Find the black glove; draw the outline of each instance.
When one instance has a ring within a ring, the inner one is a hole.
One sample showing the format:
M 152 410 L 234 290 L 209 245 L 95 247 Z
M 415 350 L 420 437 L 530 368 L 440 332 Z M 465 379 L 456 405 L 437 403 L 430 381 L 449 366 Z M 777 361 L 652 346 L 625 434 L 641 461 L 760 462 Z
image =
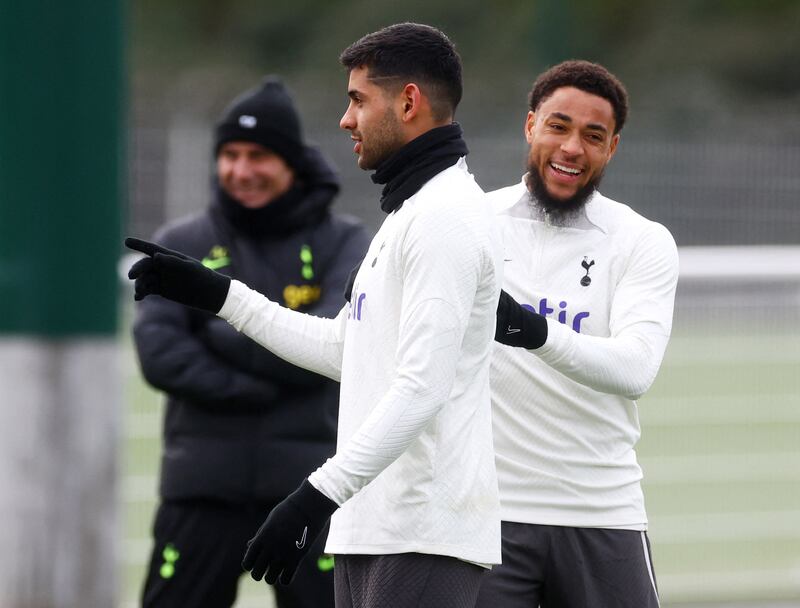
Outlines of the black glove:
M 298 566 L 338 505 L 313 487 L 306 478 L 299 488 L 280 503 L 272 510 L 253 538 L 248 543 L 248 547 L 242 563 L 244 569 L 250 571 L 253 579 L 259 580 L 264 576 L 267 583 L 273 584 L 280 578 L 282 584 L 290 584 Z
M 510 346 L 534 349 L 541 347 L 546 341 L 548 333 L 548 325 L 545 317 L 523 307 L 506 292 L 501 290 L 496 317 L 495 341 Z
M 352 290 L 354 286 L 354 282 L 357 274 L 363 262 L 363 258 L 351 271 L 348 276 L 347 280 L 345 284 L 344 293 L 345 300 L 349 303 L 351 302 Z
M 128 278 L 135 280 L 135 300 L 139 301 L 149 295 L 155 294 L 185 305 L 205 310 L 216 314 L 222 307 L 228 294 L 231 278 L 207 268 L 200 262 L 182 253 L 162 247 L 154 243 L 130 237 L 125 240 L 126 247 L 150 256 L 136 262 L 128 272 Z

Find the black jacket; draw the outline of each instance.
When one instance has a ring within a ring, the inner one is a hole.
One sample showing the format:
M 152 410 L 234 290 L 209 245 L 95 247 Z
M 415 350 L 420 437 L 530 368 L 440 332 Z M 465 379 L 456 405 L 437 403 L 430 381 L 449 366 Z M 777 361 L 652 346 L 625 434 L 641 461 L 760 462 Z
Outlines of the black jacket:
M 287 496 L 307 475 L 334 453 L 339 384 L 285 362 L 214 316 L 152 295 L 139 304 L 133 331 L 142 371 L 148 382 L 167 394 L 160 487 L 162 499 L 220 499 L 237 503 L 273 501 Z M 370 239 L 360 222 L 350 217 L 331 214 L 328 209 L 339 187 L 334 175 L 320 154 L 309 148 L 306 167 L 298 177 L 300 192 L 276 223 L 282 230 L 248 226 L 225 212 L 220 188 L 211 206 L 202 213 L 169 224 L 156 232 L 154 241 L 201 260 L 218 271 L 238 279 L 282 305 L 319 316 L 334 317 L 345 303 L 342 290 L 349 273 L 364 255 Z

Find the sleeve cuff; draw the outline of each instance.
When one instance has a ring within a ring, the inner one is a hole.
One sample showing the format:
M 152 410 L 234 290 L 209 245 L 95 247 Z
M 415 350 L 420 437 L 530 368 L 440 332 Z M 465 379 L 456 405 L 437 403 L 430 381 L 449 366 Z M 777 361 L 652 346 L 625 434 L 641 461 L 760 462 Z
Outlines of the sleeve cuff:
M 229 288 L 225 301 L 216 315 L 228 321 L 232 317 L 249 288 L 238 280 L 232 279 Z
M 320 475 L 319 468 L 314 472 L 307 478 L 307 482 L 323 495 L 330 500 L 339 506 L 344 503 L 338 501 L 325 490 L 323 485 L 319 479 Z
M 529 350 L 538 356 L 543 360 L 552 364 L 568 358 L 572 350 L 573 337 L 574 331 L 569 327 L 553 319 L 547 319 L 548 327 L 548 336 L 546 341 L 541 347 Z

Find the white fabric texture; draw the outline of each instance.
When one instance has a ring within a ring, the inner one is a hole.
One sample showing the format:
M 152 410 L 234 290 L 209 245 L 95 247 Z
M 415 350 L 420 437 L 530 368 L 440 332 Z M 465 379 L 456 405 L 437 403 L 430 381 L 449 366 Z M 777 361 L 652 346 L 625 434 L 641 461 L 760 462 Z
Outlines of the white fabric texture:
M 636 400 L 650 388 L 660 366 L 670 334 L 678 269 L 677 247 L 666 228 L 639 215 L 627 206 L 595 193 L 585 207 L 585 212 L 567 225 L 554 226 L 533 209 L 523 182 L 488 194 L 504 239 L 504 289 L 521 303 L 548 317 L 548 339 L 541 348 L 529 351 L 496 344 L 491 374 L 496 453 L 504 521 L 552 525 L 646 529 L 647 519 L 640 482 L 643 475 L 636 458 L 635 445 L 641 435 Z
M 245 333 L 280 357 L 295 365 L 315 372 L 337 381 L 341 381 L 341 365 L 347 310 L 345 306 L 333 320 L 300 313 L 281 306 L 236 280 L 232 280 L 226 300 L 218 314 L 239 331 Z
M 462 160 L 432 179 L 386 219 L 372 242 L 354 282 L 351 302 L 335 320 L 312 319 L 278 306 L 234 283 L 220 315 L 252 338 L 293 363 L 342 379 L 337 453 L 308 478 L 315 487 L 342 506 L 333 516 L 326 550 L 333 553 L 380 554 L 415 552 L 445 555 L 489 565 L 500 561 L 500 517 L 492 438 L 489 384 L 489 371 L 497 301 L 502 279 L 501 248 L 489 205 Z

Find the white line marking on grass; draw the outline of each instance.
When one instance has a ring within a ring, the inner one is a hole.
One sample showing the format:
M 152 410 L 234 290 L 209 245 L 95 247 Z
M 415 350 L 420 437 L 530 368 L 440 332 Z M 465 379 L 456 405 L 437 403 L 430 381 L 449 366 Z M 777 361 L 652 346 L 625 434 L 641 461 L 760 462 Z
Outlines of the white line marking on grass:
M 139 538 L 137 539 L 125 539 L 122 544 L 122 561 L 125 566 L 136 566 L 143 565 L 148 563 L 153 546 L 153 541 L 149 538 Z
M 743 541 L 800 540 L 800 510 L 784 510 L 786 511 L 714 513 L 708 513 L 693 515 L 653 516 L 648 532 L 654 546 L 661 545 L 715 543 L 726 543 Z
M 657 573 L 662 599 L 666 602 L 716 600 L 723 598 L 759 598 L 766 601 L 755 601 L 750 605 L 754 607 L 770 605 L 765 598 L 771 597 L 775 598 L 790 597 L 800 595 L 800 564 L 794 567 L 783 569 L 744 570 L 740 571 L 712 572 L 706 571 L 687 573 Z M 795 605 L 786 602 L 785 606 Z
M 643 427 L 666 426 L 680 426 L 684 427 L 703 424 L 743 424 L 800 423 L 800 393 L 792 392 L 725 395 L 669 396 L 644 397 L 639 403 L 639 413 Z
M 800 482 L 800 453 L 772 452 L 759 453 L 710 454 L 698 455 L 654 457 L 640 457 L 640 463 L 644 472 L 644 480 L 647 485 L 662 484 L 684 484 L 702 482 L 712 483 L 777 481 L 784 482 Z M 796 526 L 800 529 L 800 518 Z
M 132 415 L 125 421 L 124 430 L 125 439 L 145 439 L 160 438 L 163 415 L 160 413 L 137 413 L 136 415 Z
M 144 474 L 142 475 L 126 475 L 122 480 L 122 494 L 121 499 L 124 503 L 147 502 L 154 502 L 157 497 L 158 477 L 154 474 Z
M 790 364 L 800 362 L 800 341 L 797 333 L 788 332 L 780 335 L 744 335 L 740 334 L 716 335 L 701 335 L 697 337 L 673 336 L 665 354 L 663 367 L 679 367 L 701 365 L 701 366 L 726 364 L 737 365 L 752 363 L 760 364 L 767 363 Z

